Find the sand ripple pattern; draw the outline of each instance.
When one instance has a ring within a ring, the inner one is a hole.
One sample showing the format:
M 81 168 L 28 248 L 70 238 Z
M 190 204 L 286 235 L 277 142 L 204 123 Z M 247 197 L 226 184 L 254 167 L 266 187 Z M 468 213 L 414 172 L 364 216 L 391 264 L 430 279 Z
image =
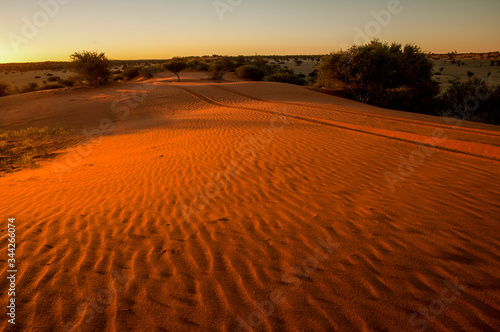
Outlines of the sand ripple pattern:
M 500 214 L 500 162 L 438 148 L 393 194 L 389 189 L 383 173 L 397 169 L 401 156 L 408 156 L 415 148 L 415 143 L 343 127 L 355 126 L 425 136 L 434 124 L 421 116 L 401 118 L 399 112 L 375 109 L 288 85 L 267 83 L 260 89 L 256 83 L 235 83 L 216 87 L 210 83 L 174 83 L 152 80 L 147 83 L 156 86 L 123 122 L 60 182 L 49 165 L 0 178 L 2 218 L 15 217 L 18 221 L 19 305 L 17 329 L 25 331 L 63 331 L 71 323 L 85 331 L 238 331 L 243 321 L 257 331 L 411 331 L 419 328 L 410 321 L 411 314 L 429 306 L 446 287 L 444 280 L 456 280 L 467 288 L 432 321 L 427 321 L 428 331 L 491 331 L 500 325 L 500 248 L 498 218 Z M 464 130 L 454 132 L 453 140 L 497 147 L 499 132 L 485 127 L 470 128 L 468 123 Z M 278 289 L 285 297 L 267 316 L 259 307 Z M 304 268 L 304 262 L 319 253 L 324 258 L 310 274 Z M 122 93 L 110 90 L 108 98 L 98 101 L 103 108 Z M 233 165 L 239 165 L 223 182 L 216 177 Z M 261 132 L 279 125 L 281 129 L 262 140 Z M 194 208 L 187 223 L 179 206 Z M 0 228 L 1 243 L 6 243 L 6 226 Z M 10 326 L 2 319 L 0 327 L 7 332 Z M 7 279 L 1 279 L 0 289 L 7 289 Z M 105 294 L 105 305 L 95 307 Z M 336 244 L 326 251 L 325 242 Z M 6 254 L 1 267 L 5 276 Z M 208 197 L 210 187 L 218 194 Z M 350 111 L 344 114 L 337 111 L 344 108 Z

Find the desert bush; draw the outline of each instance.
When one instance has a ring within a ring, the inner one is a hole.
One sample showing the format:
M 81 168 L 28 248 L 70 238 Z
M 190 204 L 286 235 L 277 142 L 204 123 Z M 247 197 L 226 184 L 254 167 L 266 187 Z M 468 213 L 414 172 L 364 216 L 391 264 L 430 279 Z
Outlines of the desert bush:
M 203 71 L 207 71 L 209 70 L 209 66 L 206 62 L 196 59 L 190 59 L 186 64 L 186 68 L 192 70 Z
M 235 64 L 230 58 L 226 57 L 221 57 L 211 63 L 210 66 L 209 74 L 209 78 L 215 80 L 222 80 L 227 72 L 234 70 Z
M 70 57 L 73 62 L 74 69 L 84 81 L 86 81 L 89 86 L 101 86 L 109 83 L 111 78 L 111 70 L 110 72 L 111 61 L 106 57 L 104 53 L 91 52 L 87 51 L 73 53 Z
M 56 82 L 61 80 L 61 78 L 57 76 L 52 76 L 54 77 L 49 77 L 47 80 L 50 82 Z
M 245 56 L 241 55 L 240 55 L 236 58 L 236 62 L 237 68 L 243 66 L 247 64 L 247 60 Z
M 36 76 L 33 78 L 38 79 L 42 78 L 40 77 L 42 76 Z
M 73 87 L 75 84 L 76 83 L 74 78 L 72 77 L 67 78 L 69 79 L 65 79 L 59 82 L 61 83 L 61 84 L 67 87 Z
M 187 68 L 187 65 L 185 60 L 181 58 L 176 57 L 163 64 L 163 68 L 171 72 L 177 76 L 179 83 L 180 81 L 180 77 L 179 73 Z
M 27 85 L 17 89 L 19 93 L 23 93 L 32 92 L 37 90 L 39 86 L 38 87 L 38 83 L 32 82 L 30 83 L 27 84 Z
M 123 78 L 128 81 L 136 77 L 140 76 L 140 72 L 141 68 L 140 66 L 133 66 L 135 67 L 130 67 L 124 70 L 122 74 Z
M 262 81 L 266 75 L 266 72 L 262 69 L 258 67 L 251 65 L 243 65 L 245 66 L 238 67 L 236 70 L 236 74 L 240 77 L 257 81 Z
M 306 80 L 299 76 L 289 72 L 282 72 L 280 73 L 275 73 L 270 75 L 266 77 L 266 81 L 268 81 L 286 83 L 298 85 L 304 85 L 307 83 Z
M 318 81 L 319 85 L 329 87 L 334 86 L 336 82 L 340 81 L 358 101 L 373 104 L 377 106 L 426 113 L 435 108 L 435 97 L 439 92 L 439 84 L 433 80 L 433 65 L 419 47 L 409 44 L 404 46 L 396 43 L 389 44 L 375 40 L 370 43 L 360 46 L 354 46 L 345 51 L 336 52 L 325 56 L 319 70 L 319 76 Z
M 156 74 L 162 71 L 160 66 L 152 65 L 154 66 L 146 66 L 148 67 L 143 66 L 140 68 L 139 73 L 141 76 L 147 79 L 149 79 L 153 77 Z
M 442 105 L 441 105 L 444 115 L 456 117 L 462 119 L 493 124 L 500 125 L 500 86 L 494 87 L 487 84 L 484 80 L 474 77 L 463 83 L 457 80 L 453 81 L 451 85 L 441 98 Z
M 0 97 L 9 95 L 10 88 L 8 84 L 6 83 L 0 82 Z
M 61 84 L 47 84 L 43 86 L 39 89 L 42 90 L 48 90 L 55 89 L 64 88 L 65 86 Z

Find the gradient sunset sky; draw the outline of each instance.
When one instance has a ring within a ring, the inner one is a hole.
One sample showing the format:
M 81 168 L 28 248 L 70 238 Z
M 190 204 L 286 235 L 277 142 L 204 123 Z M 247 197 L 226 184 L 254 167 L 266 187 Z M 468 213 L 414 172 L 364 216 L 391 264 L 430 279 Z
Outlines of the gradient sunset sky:
M 176 0 L 25 0 L 0 0 L 1 9 L 0 16 L 0 63 L 40 61 L 67 61 L 72 52 L 84 50 L 97 50 L 105 52 L 112 59 L 163 59 L 179 56 L 214 54 L 234 55 L 309 54 L 325 54 L 355 43 L 365 42 L 366 37 L 358 33 L 363 30 L 368 37 L 376 37 L 383 41 L 418 44 L 424 51 L 443 53 L 452 51 L 465 52 L 487 52 L 500 50 L 499 0 L 400 0 L 399 14 L 392 14 L 388 24 L 379 24 L 371 13 L 387 9 L 389 3 L 396 0 Z M 51 4 L 48 11 L 52 16 L 44 13 L 41 3 Z M 25 27 L 34 23 L 38 32 Z M 219 4 L 219 13 L 214 4 Z M 372 28 L 366 33 L 366 27 Z

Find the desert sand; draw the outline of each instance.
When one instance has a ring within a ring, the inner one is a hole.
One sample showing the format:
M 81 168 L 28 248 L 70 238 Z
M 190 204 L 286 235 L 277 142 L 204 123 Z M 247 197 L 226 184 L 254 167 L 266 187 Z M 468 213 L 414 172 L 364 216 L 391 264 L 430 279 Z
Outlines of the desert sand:
M 221 83 L 200 80 L 196 73 L 181 74 L 182 82 L 166 76 L 96 89 L 43 91 L 0 98 L 0 129 L 66 125 L 93 137 L 34 168 L 0 177 L 2 225 L 0 242 L 7 248 L 7 218 L 16 218 L 17 259 L 18 265 L 16 330 L 31 331 L 428 331 L 492 331 L 500 326 L 500 223 L 500 127 L 377 108 L 287 84 L 237 81 Z M 0 264 L 3 276 L 7 274 L 7 254 L 5 249 Z M 4 316 L 0 329 L 12 330 Z M 8 280 L 1 278 L 0 289 L 8 289 Z M 6 304 L 7 294 L 2 291 L 2 303 Z

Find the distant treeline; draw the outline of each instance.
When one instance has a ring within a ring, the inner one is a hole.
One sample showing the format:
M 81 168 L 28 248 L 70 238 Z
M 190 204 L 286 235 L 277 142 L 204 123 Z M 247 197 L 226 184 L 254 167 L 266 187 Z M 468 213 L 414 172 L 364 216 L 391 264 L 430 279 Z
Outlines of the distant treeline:
M 44 70 L 57 70 L 70 69 L 73 63 L 69 61 L 65 62 L 45 61 L 47 62 L 12 63 L 0 64 L 0 71 L 21 71 Z M 136 66 L 160 64 L 164 63 L 169 59 L 152 59 L 150 60 L 110 60 L 112 66 Z M 276 61 L 288 61 L 300 58 L 304 60 L 312 60 L 320 61 L 324 55 L 271 55 L 269 56 L 262 56 L 262 57 L 275 60 Z M 221 56 L 215 54 L 211 56 L 207 55 L 203 56 L 194 56 L 184 57 L 185 59 L 208 58 L 216 58 Z M 242 56 L 247 59 L 251 59 L 255 56 Z M 238 57 L 234 56 L 229 58 L 235 59 Z
M 17 63 L 0 64 L 0 71 L 21 71 L 44 70 L 59 70 L 70 69 L 73 63 L 68 61 L 69 62 L 61 62 L 48 61 L 44 62 Z M 132 66 L 148 64 L 161 63 L 165 62 L 165 60 L 112 60 L 111 62 L 112 66 L 116 66 L 123 65 Z

